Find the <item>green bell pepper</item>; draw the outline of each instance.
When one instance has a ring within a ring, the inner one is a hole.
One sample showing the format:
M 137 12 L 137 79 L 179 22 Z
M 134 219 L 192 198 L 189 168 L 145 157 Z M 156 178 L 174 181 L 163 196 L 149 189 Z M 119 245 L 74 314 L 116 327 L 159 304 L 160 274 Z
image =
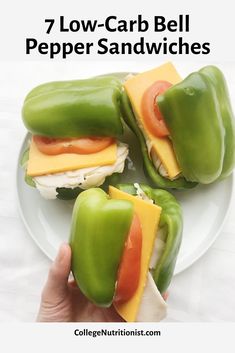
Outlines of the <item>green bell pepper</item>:
M 82 190 L 78 187 L 72 189 L 70 188 L 58 188 L 56 189 L 57 193 L 56 197 L 59 199 L 64 200 L 70 200 L 75 199 Z M 27 164 L 29 157 L 29 149 L 26 149 L 23 154 L 20 161 L 20 164 L 24 171 L 24 179 L 26 183 L 27 184 L 31 187 L 35 187 L 36 189 L 36 185 L 34 180 L 32 176 L 27 175 L 26 168 L 27 170 Z
M 166 232 L 165 247 L 162 255 L 156 265 L 152 273 L 153 278 L 160 292 L 163 293 L 167 290 L 174 272 L 177 256 L 180 248 L 182 237 L 183 223 L 182 212 L 181 207 L 173 195 L 168 192 L 164 190 L 158 189 L 154 189 L 144 184 L 140 184 L 141 188 L 148 197 L 150 199 L 156 204 L 162 208 L 160 220 L 159 228 L 166 227 Z M 133 184 L 118 184 L 116 187 L 124 192 L 128 193 L 132 195 L 137 195 L 137 191 Z
M 226 177 L 232 172 L 235 162 L 235 127 L 233 114 L 225 80 L 222 73 L 217 67 L 211 66 L 203 67 L 199 72 L 194 72 L 181 82 L 173 86 L 158 97 L 157 102 L 171 135 L 173 146 L 183 174 L 187 180 L 200 183 L 207 184 Z
M 73 188 L 59 187 L 61 188 L 57 188 L 56 191 L 57 193 L 56 198 L 62 200 L 72 200 L 76 199 L 79 194 L 84 191 L 84 190 L 78 187 Z M 115 186 L 120 180 L 121 176 L 120 177 L 120 173 L 115 173 L 111 175 L 106 177 L 105 180 L 104 184 L 102 184 L 102 189 L 106 191 L 108 191 L 108 186 L 111 185 Z
M 193 188 L 198 184 L 187 181 L 184 177 L 180 177 L 174 180 L 167 179 L 160 175 L 156 169 L 151 159 L 150 159 L 146 143 L 145 138 L 141 130 L 136 121 L 136 119 L 132 109 L 131 104 L 127 95 L 124 90 L 121 100 L 122 104 L 121 105 L 123 118 L 127 124 L 134 133 L 139 141 L 143 158 L 144 169 L 146 174 L 150 179 L 154 186 L 162 188 L 184 189 Z
M 120 110 L 121 87 L 121 81 L 117 78 L 113 76 L 101 76 L 83 80 L 50 82 L 39 86 L 35 88 L 26 96 L 22 111 L 23 120 L 26 127 L 31 133 L 39 135 L 57 138 L 66 138 L 90 136 L 102 136 L 119 137 L 123 132 Z
M 108 196 L 102 189 L 94 188 L 85 191 L 80 194 L 76 200 L 73 211 L 70 241 L 72 252 L 72 271 L 76 281 L 81 290 L 88 299 L 99 306 L 107 307 L 111 305 L 114 296 L 117 277 L 117 273 L 126 238 L 129 232 L 134 212 L 133 206 L 131 202 L 123 200 L 110 200 Z

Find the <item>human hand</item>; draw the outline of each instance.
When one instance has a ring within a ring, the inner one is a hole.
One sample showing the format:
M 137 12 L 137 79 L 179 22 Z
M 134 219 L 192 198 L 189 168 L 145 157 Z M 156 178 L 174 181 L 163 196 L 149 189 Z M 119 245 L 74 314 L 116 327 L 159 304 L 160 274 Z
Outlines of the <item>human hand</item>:
M 42 292 L 39 312 L 37 318 L 37 322 L 122 322 L 123 320 L 116 312 L 113 306 L 109 308 L 100 308 L 89 302 L 85 296 L 81 292 L 74 281 L 70 281 L 68 280 L 71 268 L 71 247 L 67 244 L 62 244 L 57 255 L 57 256 L 50 269 L 47 281 Z

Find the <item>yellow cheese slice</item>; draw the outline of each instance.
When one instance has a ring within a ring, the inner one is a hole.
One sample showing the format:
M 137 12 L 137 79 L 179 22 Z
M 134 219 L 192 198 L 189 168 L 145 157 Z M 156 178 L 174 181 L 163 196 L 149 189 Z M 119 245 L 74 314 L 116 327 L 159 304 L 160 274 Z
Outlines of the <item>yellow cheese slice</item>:
M 44 154 L 39 151 L 33 140 L 30 146 L 29 154 L 29 158 L 27 166 L 27 175 L 32 176 L 37 176 L 56 173 L 75 170 L 83 168 L 98 166 L 110 165 L 116 163 L 117 153 L 117 144 L 115 143 L 109 146 L 105 149 L 99 152 L 91 154 L 71 154 L 49 155 Z
M 142 97 L 147 88 L 151 86 L 154 82 L 160 80 L 164 80 L 169 82 L 175 84 L 181 81 L 181 78 L 177 72 L 174 66 L 170 62 L 165 64 L 146 72 L 141 73 L 127 80 L 124 84 L 126 90 L 130 100 L 137 119 L 139 120 L 139 124 L 143 127 L 145 135 L 150 141 L 152 147 L 162 163 L 168 173 L 170 179 L 172 179 L 178 175 L 181 171 L 179 166 L 173 149 L 172 144 L 168 137 L 160 138 L 154 136 L 147 128 L 144 121 L 141 109 L 141 105 Z
M 115 188 L 111 186 L 109 188 L 109 194 L 112 199 L 118 199 L 127 200 L 131 201 L 134 205 L 134 209 L 140 220 L 142 228 L 142 244 L 141 263 L 141 267 L 139 283 L 138 287 L 133 297 L 128 301 L 122 304 L 115 304 L 115 307 L 120 316 L 128 322 L 132 322 L 136 321 L 137 314 L 140 306 L 141 300 L 146 282 L 149 268 L 149 264 L 153 248 L 154 242 L 156 237 L 161 211 L 161 207 L 150 203 L 134 196 L 130 195 Z

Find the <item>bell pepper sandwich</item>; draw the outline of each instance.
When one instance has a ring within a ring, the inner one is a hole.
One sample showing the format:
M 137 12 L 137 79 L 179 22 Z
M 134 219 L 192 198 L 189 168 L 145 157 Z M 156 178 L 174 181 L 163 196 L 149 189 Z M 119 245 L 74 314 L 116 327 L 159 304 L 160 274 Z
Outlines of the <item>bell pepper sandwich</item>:
M 101 307 L 109 307 L 113 305 L 120 316 L 127 322 L 154 322 L 162 320 L 166 316 L 167 306 L 164 297 L 173 275 L 174 269 L 182 238 L 182 212 L 180 206 L 174 197 L 169 192 L 159 189 L 153 189 L 145 184 L 118 184 L 117 187 L 109 186 L 109 195 L 100 188 L 94 188 L 81 192 L 76 200 L 73 211 L 70 238 L 70 244 L 72 251 L 72 270 L 76 283 L 85 296 L 94 304 Z
M 196 72 L 192 73 L 182 81 L 175 68 L 170 62 L 152 70 L 138 74 L 127 79 L 124 84 L 125 91 L 122 97 L 122 106 L 126 122 L 136 135 L 139 140 L 143 156 L 145 171 L 155 185 L 159 187 L 181 189 L 194 187 L 197 183 L 208 184 L 226 177 L 231 174 L 235 163 L 235 129 L 233 113 L 225 80 L 222 73 L 217 67 L 207 66 Z
M 26 96 L 22 111 L 23 120 L 26 127 L 31 134 L 29 147 L 21 160 L 26 172 L 25 179 L 30 186 L 35 186 L 40 192 L 42 196 L 48 199 L 74 199 L 82 189 L 98 186 L 104 183 L 105 178 L 115 173 L 123 173 L 125 162 L 128 152 L 128 146 L 117 139 L 123 134 L 120 109 L 120 104 L 122 89 L 120 81 L 112 76 L 100 76 L 92 79 L 46 83 L 35 88 Z

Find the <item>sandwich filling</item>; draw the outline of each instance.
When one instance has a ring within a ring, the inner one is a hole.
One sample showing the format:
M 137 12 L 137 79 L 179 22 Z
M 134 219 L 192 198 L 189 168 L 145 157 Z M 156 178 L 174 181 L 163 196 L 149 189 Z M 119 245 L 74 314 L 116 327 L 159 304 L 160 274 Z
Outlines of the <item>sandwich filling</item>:
M 149 265 L 149 270 L 154 269 L 157 265 L 162 256 L 165 249 L 166 243 L 167 231 L 166 227 L 162 227 L 158 228 L 155 240 Z M 134 187 L 136 188 L 137 196 L 135 196 L 143 200 L 152 204 L 154 204 L 153 200 L 148 197 L 144 191 L 143 191 L 138 183 L 134 183 Z
M 28 154 L 25 153 L 26 159 L 23 155 L 23 166 L 26 170 L 26 181 L 33 186 L 35 186 L 43 197 L 47 199 L 56 199 L 58 193 L 57 188 L 63 188 L 74 189 L 78 187 L 81 189 L 87 189 L 102 185 L 107 177 L 115 173 L 122 173 L 125 166 L 125 161 L 128 155 L 128 145 L 120 142 L 114 143 L 103 150 L 96 153 L 88 154 L 84 154 L 66 153 L 58 155 L 47 155 L 39 151 L 36 145 L 31 141 Z
M 122 173 L 124 169 L 125 164 L 125 160 L 128 154 L 128 149 L 127 145 L 123 143 L 119 143 L 117 146 L 117 156 L 115 164 L 100 166 L 98 165 L 93 167 L 87 168 L 83 168 L 71 171 L 67 171 L 62 173 L 58 173 L 33 177 L 37 188 L 42 196 L 47 199 L 55 199 L 57 194 L 56 188 L 70 188 L 72 189 L 78 187 L 82 189 L 88 189 L 92 187 L 96 187 L 102 185 L 107 177 L 115 173 Z
M 134 209 L 140 220 L 142 229 L 142 240 L 141 267 L 138 287 L 132 298 L 125 302 L 120 304 L 118 303 L 113 303 L 118 313 L 128 322 L 138 321 L 140 322 L 161 321 L 166 315 L 167 305 L 157 287 L 151 274 L 151 256 L 155 247 L 156 237 L 158 237 L 157 229 L 159 228 L 159 224 L 161 211 L 161 207 L 153 203 L 144 192 L 138 184 L 135 184 L 137 195 L 135 196 L 129 194 L 112 187 L 109 188 L 109 193 L 112 199 L 119 199 L 128 200 L 132 202 L 134 206 Z M 157 256 L 161 257 L 162 253 Z

